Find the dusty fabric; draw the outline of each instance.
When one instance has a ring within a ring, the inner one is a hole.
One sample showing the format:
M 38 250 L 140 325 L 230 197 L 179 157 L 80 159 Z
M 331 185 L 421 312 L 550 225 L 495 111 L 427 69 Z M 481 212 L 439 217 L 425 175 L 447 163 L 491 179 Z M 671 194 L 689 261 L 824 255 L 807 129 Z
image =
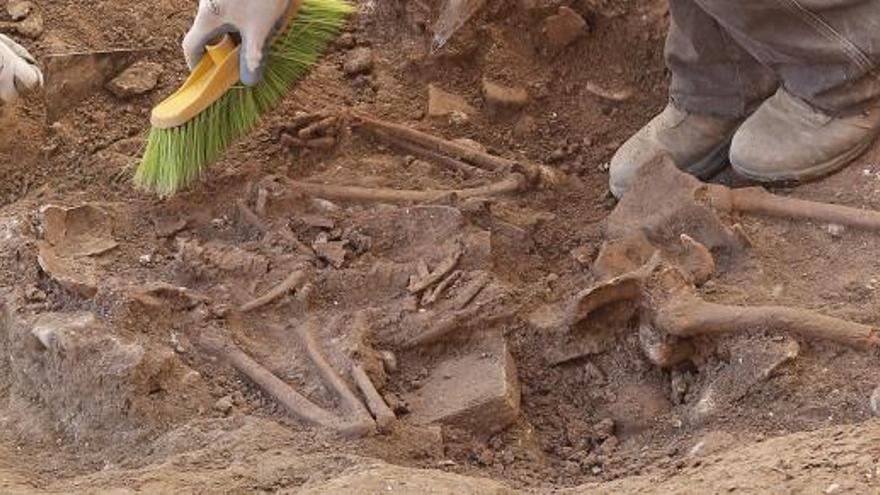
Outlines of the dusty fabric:
M 670 0 L 672 23 L 666 46 L 667 63 L 673 74 L 670 96 L 676 106 L 686 111 L 727 116 L 744 116 L 782 84 L 791 93 L 831 115 L 851 115 L 862 111 L 880 99 L 880 0 Z

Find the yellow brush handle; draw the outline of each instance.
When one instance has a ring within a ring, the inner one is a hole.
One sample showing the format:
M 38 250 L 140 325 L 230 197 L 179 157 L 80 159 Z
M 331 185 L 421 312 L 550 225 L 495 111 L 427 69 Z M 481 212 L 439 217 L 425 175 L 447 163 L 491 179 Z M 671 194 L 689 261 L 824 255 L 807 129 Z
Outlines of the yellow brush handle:
M 154 128 L 167 129 L 181 126 L 194 118 L 219 99 L 240 80 L 240 48 L 230 35 L 225 35 L 219 43 L 207 47 L 205 55 L 181 88 L 153 109 L 151 123 Z

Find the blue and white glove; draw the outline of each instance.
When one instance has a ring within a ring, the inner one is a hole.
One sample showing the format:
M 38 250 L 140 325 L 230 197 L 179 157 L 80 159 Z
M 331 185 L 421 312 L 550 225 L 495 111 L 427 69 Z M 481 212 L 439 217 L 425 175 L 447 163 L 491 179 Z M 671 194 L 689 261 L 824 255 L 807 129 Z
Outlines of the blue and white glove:
M 34 59 L 26 49 L 5 35 L 0 34 L 0 100 L 7 103 L 15 101 L 21 94 L 35 89 L 43 85 L 43 76 Z
M 236 32 L 240 34 L 242 40 L 241 53 L 241 80 L 244 84 L 252 86 L 260 82 L 272 38 L 278 30 L 282 29 L 291 0 L 200 0 L 198 11 L 194 24 L 184 39 L 183 46 L 187 62 L 192 70 L 205 54 L 206 46 L 224 34 Z

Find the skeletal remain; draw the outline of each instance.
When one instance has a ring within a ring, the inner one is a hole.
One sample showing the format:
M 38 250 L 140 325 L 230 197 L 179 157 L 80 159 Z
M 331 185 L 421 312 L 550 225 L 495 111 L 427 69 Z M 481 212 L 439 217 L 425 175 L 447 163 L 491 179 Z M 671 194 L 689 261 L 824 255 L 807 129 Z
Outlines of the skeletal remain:
M 371 428 L 359 421 L 347 421 L 314 404 L 245 353 L 234 344 L 214 335 L 203 335 L 198 342 L 203 349 L 228 363 L 255 383 L 265 392 L 285 407 L 292 416 L 310 425 L 331 429 L 342 433 L 347 436 L 357 437 L 367 435 Z
M 267 305 L 271 303 L 300 286 L 307 278 L 307 273 L 301 269 L 293 271 L 287 278 L 263 295 L 249 302 L 242 305 L 238 310 L 243 313 L 252 311 Z
M 360 423 L 367 429 L 374 427 L 374 422 L 362 403 L 355 395 L 342 378 L 327 361 L 314 338 L 309 324 L 298 325 L 294 332 L 303 346 L 313 363 L 318 369 L 323 380 L 336 394 L 342 400 L 343 406 L 349 414 L 354 415 L 354 423 Z
M 878 328 L 823 315 L 804 309 L 775 306 L 743 307 L 706 302 L 698 296 L 690 275 L 678 267 L 665 262 L 658 253 L 641 269 L 621 276 L 578 295 L 572 303 L 568 320 L 569 325 L 588 319 L 596 310 L 614 303 L 633 302 L 639 305 L 643 325 L 672 336 L 685 337 L 752 331 L 756 329 L 774 329 L 814 338 L 826 339 L 859 349 L 880 348 L 880 332 Z M 666 362 L 676 361 L 674 357 L 655 360 Z
M 306 140 L 314 138 L 323 137 L 336 134 L 335 130 L 338 120 L 336 117 L 328 117 L 324 119 L 307 126 L 298 131 L 297 136 L 301 139 Z
M 467 177 L 470 177 L 482 170 L 458 159 L 433 151 L 427 149 L 414 143 L 390 136 L 384 133 L 376 131 L 375 135 L 379 137 L 384 141 L 405 152 L 422 158 L 428 160 L 451 170 L 461 173 Z
M 248 224 L 262 234 L 267 233 L 269 229 L 266 225 L 255 212 L 251 210 L 243 199 L 236 200 L 236 206 L 242 219 Z
M 448 156 L 471 165 L 491 171 L 521 171 L 530 180 L 537 180 L 542 183 L 551 185 L 560 182 L 560 174 L 554 170 L 545 166 L 519 162 L 492 155 L 465 145 L 444 139 L 401 125 L 361 115 L 357 115 L 352 118 L 355 124 L 381 138 L 387 136 L 398 142 L 402 141 L 413 143 L 429 151 Z
M 377 425 L 380 430 L 387 430 L 396 419 L 394 412 L 390 409 L 361 365 L 358 364 L 352 367 L 352 377 L 366 400 L 367 406 L 374 417 Z
M 446 290 L 461 277 L 462 273 L 460 270 L 455 270 L 445 278 L 435 287 L 433 291 L 426 291 L 422 299 L 422 306 L 429 306 L 435 303 Z
M 875 231 L 880 230 L 880 212 L 780 196 L 768 192 L 761 188 L 732 189 L 718 185 L 707 185 L 707 194 L 712 206 L 720 211 L 741 213 L 799 220 L 811 220 L 820 223 L 841 225 L 864 230 Z
M 491 278 L 488 272 L 480 272 L 478 276 L 474 279 L 466 286 L 460 292 L 453 302 L 453 307 L 458 310 L 462 310 L 472 302 L 489 283 Z
M 505 178 L 488 185 L 474 188 L 442 190 L 401 190 L 386 188 L 368 188 L 353 186 L 341 186 L 298 181 L 290 179 L 286 181 L 291 189 L 308 195 L 315 196 L 325 199 L 354 201 L 371 201 L 393 203 L 417 203 L 438 201 L 446 197 L 455 197 L 463 199 L 509 194 L 525 190 L 527 182 L 524 176 L 518 173 L 514 173 Z
M 428 275 L 413 281 L 409 287 L 410 294 L 418 294 L 441 281 L 453 271 L 464 253 L 464 246 L 459 242 L 457 242 L 451 253 L 441 261 L 439 265 Z

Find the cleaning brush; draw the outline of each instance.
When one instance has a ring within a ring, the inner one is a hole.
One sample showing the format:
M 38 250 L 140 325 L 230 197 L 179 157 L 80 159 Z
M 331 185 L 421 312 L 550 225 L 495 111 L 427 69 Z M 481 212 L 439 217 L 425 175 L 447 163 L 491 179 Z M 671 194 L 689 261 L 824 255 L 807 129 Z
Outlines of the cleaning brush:
M 252 88 L 239 84 L 240 48 L 233 38 L 227 34 L 218 44 L 208 47 L 206 54 L 180 89 L 152 110 L 152 126 L 144 156 L 134 178 L 137 187 L 165 197 L 172 195 L 199 178 L 208 166 L 219 157 L 226 148 L 256 126 L 263 114 L 273 108 L 290 89 L 317 63 L 320 56 L 339 32 L 353 8 L 343 0 L 291 0 L 291 23 L 272 41 L 262 81 Z

